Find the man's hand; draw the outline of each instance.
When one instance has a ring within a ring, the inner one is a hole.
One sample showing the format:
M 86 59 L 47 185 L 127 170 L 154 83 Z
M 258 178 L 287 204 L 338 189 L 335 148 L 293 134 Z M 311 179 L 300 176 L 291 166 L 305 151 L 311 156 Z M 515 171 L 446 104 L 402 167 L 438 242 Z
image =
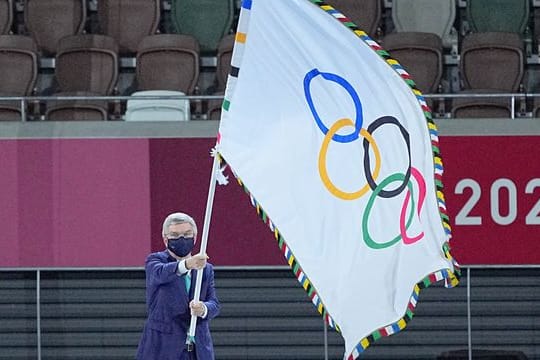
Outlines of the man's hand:
M 203 302 L 192 300 L 189 305 L 191 310 L 191 314 L 199 317 L 203 317 L 206 311 L 206 307 Z
M 205 254 L 200 254 L 200 253 L 186 259 L 185 261 L 185 265 L 188 270 L 192 269 L 196 269 L 199 270 L 205 267 L 207 260 L 209 257 Z

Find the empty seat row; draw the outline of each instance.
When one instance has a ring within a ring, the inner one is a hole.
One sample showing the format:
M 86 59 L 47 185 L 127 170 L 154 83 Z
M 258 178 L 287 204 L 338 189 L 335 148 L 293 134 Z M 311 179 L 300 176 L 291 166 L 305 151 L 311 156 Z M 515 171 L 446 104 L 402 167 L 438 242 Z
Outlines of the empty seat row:
M 24 29 L 22 35 L 28 35 L 34 38 L 42 55 L 47 56 L 52 56 L 56 53 L 59 40 L 65 36 L 81 34 L 85 32 L 85 27 L 88 19 L 87 8 L 87 0 L 24 0 Z M 162 15 L 161 0 L 99 0 L 97 4 L 97 17 L 99 34 L 110 36 L 114 38 L 118 44 L 120 55 L 132 55 L 137 51 L 139 43 L 143 37 L 157 33 Z M 171 7 L 172 21 L 175 33 L 193 35 L 199 42 L 203 53 L 211 53 L 216 51 L 220 39 L 231 30 L 234 14 L 234 0 L 171 0 Z M 0 34 L 8 34 L 12 28 L 14 7 L 13 0 L 0 0 Z
M 380 27 L 384 21 L 384 15 L 381 9 L 381 0 L 365 0 L 361 1 L 345 0 L 327 0 L 326 2 L 344 14 L 354 23 L 372 37 L 378 39 L 393 32 L 397 33 L 406 32 L 425 32 L 435 34 L 441 38 L 445 49 L 457 54 L 458 32 L 455 25 L 458 6 L 456 0 L 392 0 L 391 17 L 393 29 L 385 29 L 384 35 Z M 461 29 L 464 35 L 471 32 L 513 32 L 523 35 L 529 22 L 530 0 L 467 0 L 464 15 L 458 19 L 466 25 Z
M 397 31 L 382 38 L 382 44 L 412 75 L 419 89 L 426 93 L 436 93 L 439 88 L 442 74 L 442 57 L 446 33 L 451 33 L 456 1 L 446 0 L 393 0 L 392 12 L 397 14 L 394 19 Z M 477 93 L 516 92 L 522 83 L 524 62 L 523 44 L 518 33 L 479 32 L 469 34 L 462 40 L 460 70 L 463 93 L 472 92 Z M 155 35 L 143 37 L 137 44 L 136 91 L 159 90 L 179 91 L 185 94 L 192 94 L 198 78 L 200 45 L 186 40 L 189 36 L 180 39 L 179 35 Z M 118 56 L 122 51 L 115 37 L 91 35 L 61 37 L 57 49 L 57 66 L 62 67 L 56 71 L 59 94 L 100 95 L 112 95 L 114 88 L 96 91 L 92 85 L 97 79 L 110 78 L 115 85 L 118 75 Z M 478 108 L 491 109 L 485 116 L 507 116 L 511 109 L 510 101 L 490 98 L 480 99 L 457 99 L 452 104 L 452 112 L 459 117 L 466 117 L 469 112 L 482 115 Z M 361 13 L 369 19 L 358 18 L 367 28 L 375 29 L 378 22 L 368 20 L 381 14 L 380 1 L 351 2 L 351 0 L 333 0 L 333 5 L 353 14 L 360 9 L 367 10 Z M 115 72 L 111 71 L 112 77 L 101 74 L 102 70 L 91 70 L 84 81 L 65 81 L 71 77 L 76 78 L 83 74 L 78 67 L 87 68 L 85 61 L 108 52 L 115 55 Z M 233 42 L 232 35 L 219 45 L 216 94 L 223 94 Z M 404 9 L 416 9 L 414 4 L 428 10 L 420 13 L 425 15 L 430 14 L 436 21 L 426 19 L 427 25 L 419 17 L 409 18 L 412 14 Z M 221 101 L 209 101 L 209 118 L 218 118 L 221 105 Z M 54 118 L 52 109 L 67 105 L 60 103 L 48 107 L 46 113 L 48 119 Z M 469 12 L 474 13 L 479 0 L 469 0 L 468 5 Z M 421 23 L 424 31 L 416 31 L 415 23 Z M 119 23 L 122 17 L 110 19 L 111 24 Z M 100 9 L 106 9 L 107 0 L 102 0 Z M 132 6 L 142 0 L 129 0 Z M 100 102 L 92 102 L 92 108 L 97 108 Z M 27 53 L 30 46 L 26 44 L 22 47 Z M 173 12 L 182 12 L 181 8 L 173 8 Z M 186 59 L 191 59 L 191 64 L 185 65 Z M 179 60 L 182 66 L 172 65 Z M 79 105 L 86 106 L 90 102 L 86 101 Z M 13 95 L 22 95 L 18 89 Z M 121 1 L 108 1 L 120 5 Z M 77 83 L 78 87 L 65 86 Z M 475 29 L 486 30 L 479 25 Z M 1 93 L 10 94 L 4 88 Z M 87 57 L 88 51 L 95 53 Z M 147 0 L 146 5 L 155 1 Z M 180 61 L 180 52 L 184 58 Z M 26 0 L 31 3 L 37 0 Z M 209 3 L 216 0 L 205 0 Z
M 464 40 L 460 57 L 460 72 L 463 94 L 504 93 L 516 93 L 522 84 L 524 69 L 523 45 L 518 35 L 513 33 L 491 33 L 472 34 Z M 113 38 L 100 35 L 78 35 L 62 38 L 56 58 L 56 79 L 59 91 L 57 96 L 100 96 L 113 95 L 118 75 L 118 46 Z M 137 50 L 136 85 L 137 96 L 142 91 L 174 91 L 178 94 L 193 94 L 199 75 L 199 46 L 197 40 L 188 35 L 162 34 L 144 37 Z M 431 33 L 408 33 L 407 37 L 392 34 L 385 37 L 385 48 L 408 70 L 420 91 L 433 94 L 437 92 L 442 72 L 442 43 L 440 38 Z M 0 35 L 0 76 L 6 80 L 0 84 L 0 94 L 7 96 L 19 96 L 30 95 L 37 76 L 37 48 L 31 38 L 17 35 Z M 453 117 L 511 117 L 513 109 L 509 98 L 479 98 L 471 97 L 454 99 L 450 105 Z M 48 120 L 61 120 L 107 119 L 109 103 L 105 101 L 82 100 L 78 101 L 61 101 L 48 104 L 45 113 Z M 234 42 L 234 34 L 223 38 L 219 46 L 215 94 L 223 95 L 227 79 Z M 208 119 L 220 119 L 221 100 L 210 100 L 208 104 Z M 3 110 L 9 109 L 11 119 L 20 120 L 20 103 L 1 103 Z M 445 104 L 431 100 L 430 105 L 438 112 L 437 105 Z M 144 107 L 144 101 L 139 101 L 138 109 Z
M 516 93 L 522 84 L 524 69 L 524 49 L 522 35 L 529 19 L 529 0 L 509 0 L 503 1 L 467 0 L 467 19 L 471 31 L 461 40 L 461 49 L 458 50 L 458 37 L 454 25 L 456 14 L 456 0 L 392 0 L 392 20 L 396 30 L 380 38 L 383 47 L 409 71 L 421 91 L 427 93 L 436 93 L 441 90 L 441 78 L 443 74 L 443 56 L 447 48 L 454 55 L 460 54 L 459 69 L 462 93 Z M 473 117 L 477 116 L 500 117 L 511 117 L 512 111 L 510 99 L 469 97 L 455 99 L 452 103 L 452 115 L 456 117 Z M 329 0 L 339 11 L 339 6 L 344 6 L 344 11 L 350 11 L 353 15 L 355 8 L 345 8 L 346 0 Z M 379 0 L 372 0 L 373 4 L 378 4 Z M 435 105 L 433 101 L 427 101 L 431 106 Z M 503 17 L 512 17 L 505 21 Z M 347 15 L 354 21 L 353 16 Z M 376 17 L 373 21 L 377 23 Z
M 54 101 L 47 104 L 44 112 L 46 120 L 106 120 L 110 111 L 110 102 L 101 100 L 89 100 L 84 98 L 115 95 L 115 88 L 118 78 L 119 48 L 114 38 L 102 35 L 81 34 L 60 38 L 56 60 L 55 76 L 58 90 L 54 95 L 59 97 L 74 96 L 82 98 L 77 100 Z M 153 96 L 167 94 L 193 95 L 199 76 L 200 50 L 198 41 L 190 35 L 172 34 L 157 34 L 144 37 L 137 47 L 136 59 L 135 89 L 138 95 L 144 95 L 143 91 L 161 91 L 148 94 Z M 39 57 L 36 44 L 31 37 L 16 35 L 0 35 L 0 78 L 4 79 L 0 84 L 0 96 L 28 96 L 32 94 L 37 78 Z M 234 40 L 234 35 L 224 37 L 219 48 L 216 92 L 223 94 L 229 69 Z M 0 103 L 0 120 L 20 120 L 22 110 L 32 113 L 41 113 L 40 109 L 21 109 L 21 102 L 4 101 Z M 214 100 L 211 104 L 212 118 L 218 117 L 222 102 Z M 189 109 L 185 113 L 189 116 Z
M 157 31 L 164 12 L 160 0 L 97 0 L 97 32 L 114 37 L 119 44 L 121 53 L 134 53 L 140 39 Z M 28 34 L 35 37 L 39 47 L 47 54 L 54 54 L 57 40 L 63 36 L 77 34 L 83 32 L 88 19 L 87 0 L 23 0 L 24 21 L 23 26 Z M 193 35 L 199 42 L 203 53 L 215 51 L 221 38 L 230 31 L 238 10 L 235 4 L 236 0 L 170 0 L 170 17 L 174 32 Z M 394 32 L 427 32 L 436 34 L 443 39 L 444 48 L 451 49 L 455 54 L 458 35 L 454 25 L 458 8 L 455 0 L 393 0 L 390 16 Z M 464 20 L 466 31 L 475 32 L 486 32 L 495 31 L 524 33 L 529 21 L 530 0 L 467 0 Z M 380 38 L 382 34 L 381 26 L 385 19 L 384 8 L 381 0 L 327 0 L 328 4 L 345 14 L 359 27 L 375 38 Z M 0 0 L 0 30 L 4 33 L 12 29 L 14 0 Z M 392 29 L 385 29 L 387 35 Z
M 6 97 L 11 96 L 24 96 L 32 93 L 38 74 L 38 50 L 36 45 L 32 38 L 19 36 L 0 35 L 0 79 L 0 96 Z M 5 120 L 20 120 L 21 116 L 21 104 L 17 101 L 4 101 L 0 103 L 0 119 Z
M 522 85 L 525 64 L 523 43 L 517 33 L 491 32 L 469 34 L 463 41 L 460 55 L 459 72 L 461 83 L 461 94 L 470 95 L 466 97 L 454 99 L 451 104 L 453 117 L 511 117 L 513 113 L 511 99 L 507 98 L 488 97 L 482 98 L 476 96 L 480 94 L 517 93 Z M 443 65 L 442 56 L 442 42 L 436 35 L 427 33 L 409 33 L 405 34 L 391 34 L 384 38 L 384 47 L 410 74 L 418 89 L 425 93 L 435 94 L 440 85 Z M 431 107 L 436 107 L 432 100 L 427 102 Z M 443 101 L 437 105 L 444 105 Z

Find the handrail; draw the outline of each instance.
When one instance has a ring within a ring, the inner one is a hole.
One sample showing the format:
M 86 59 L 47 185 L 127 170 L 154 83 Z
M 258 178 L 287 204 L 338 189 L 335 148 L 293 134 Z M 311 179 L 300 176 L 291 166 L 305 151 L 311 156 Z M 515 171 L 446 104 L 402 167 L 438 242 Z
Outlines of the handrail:
M 0 96 L 0 101 L 41 101 L 98 100 L 124 100 L 141 99 L 154 100 L 158 99 L 205 100 L 222 100 L 225 95 L 138 95 L 134 96 L 126 95 L 117 95 L 81 96 L 66 96 Z M 428 98 L 450 99 L 455 98 L 533 98 L 540 97 L 540 93 L 430 93 L 428 94 L 422 94 L 423 97 Z
M 224 95 L 148 95 L 142 94 L 133 96 L 119 95 L 77 96 L 62 95 L 60 96 L 0 96 L 0 103 L 11 101 L 19 101 L 21 106 L 21 121 L 26 122 L 28 117 L 26 109 L 26 104 L 30 102 L 42 102 L 67 101 L 107 101 L 116 102 L 134 100 L 134 99 L 146 101 L 147 100 L 191 100 L 195 101 L 214 100 L 224 100 Z M 436 99 L 441 101 L 447 99 L 456 99 L 465 98 L 469 99 L 494 98 L 502 99 L 509 98 L 511 102 L 511 119 L 516 119 L 516 98 L 523 102 L 527 99 L 540 97 L 540 93 L 442 93 L 438 94 L 422 94 L 425 99 Z
M 106 96 L 99 95 L 101 96 L 11 96 L 0 96 L 0 101 L 65 101 L 74 100 L 72 101 L 81 100 L 131 100 L 135 99 L 154 100 L 160 99 L 199 100 L 219 100 L 225 97 L 222 95 L 145 95 L 127 96 L 123 95 L 113 96 L 114 95 Z

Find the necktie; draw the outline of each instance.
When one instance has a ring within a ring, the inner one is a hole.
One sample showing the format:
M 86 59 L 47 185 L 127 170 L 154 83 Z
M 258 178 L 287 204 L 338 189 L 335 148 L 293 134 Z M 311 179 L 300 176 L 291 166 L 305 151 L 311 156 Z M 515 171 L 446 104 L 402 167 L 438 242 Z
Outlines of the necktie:
M 191 286 L 191 275 L 189 271 L 185 276 L 184 278 L 185 280 L 186 291 L 189 295 L 190 288 Z
M 185 280 L 186 291 L 189 298 L 189 293 L 191 285 L 191 272 L 188 272 L 185 276 L 184 278 Z M 195 337 L 192 337 L 191 340 L 195 345 Z

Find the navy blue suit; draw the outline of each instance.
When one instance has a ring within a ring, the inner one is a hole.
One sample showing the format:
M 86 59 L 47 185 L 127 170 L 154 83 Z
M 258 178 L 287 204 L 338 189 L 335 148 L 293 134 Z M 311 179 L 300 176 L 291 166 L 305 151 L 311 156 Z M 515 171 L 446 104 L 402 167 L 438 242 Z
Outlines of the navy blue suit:
M 191 270 L 191 284 L 190 294 L 186 294 L 185 275 L 177 276 L 177 268 L 178 262 L 165 251 L 150 254 L 146 260 L 146 299 L 148 316 L 139 345 L 137 355 L 137 360 L 186 360 L 191 359 L 187 352 L 185 342 L 190 323 L 191 316 L 189 304 L 193 297 L 197 270 Z M 197 360 L 214 360 L 213 344 L 209 328 L 209 321 L 218 315 L 220 307 L 214 288 L 214 273 L 212 265 L 208 263 L 203 270 L 203 276 L 200 299 L 207 306 L 207 316 L 203 319 L 198 316 L 195 337 L 195 352 Z

